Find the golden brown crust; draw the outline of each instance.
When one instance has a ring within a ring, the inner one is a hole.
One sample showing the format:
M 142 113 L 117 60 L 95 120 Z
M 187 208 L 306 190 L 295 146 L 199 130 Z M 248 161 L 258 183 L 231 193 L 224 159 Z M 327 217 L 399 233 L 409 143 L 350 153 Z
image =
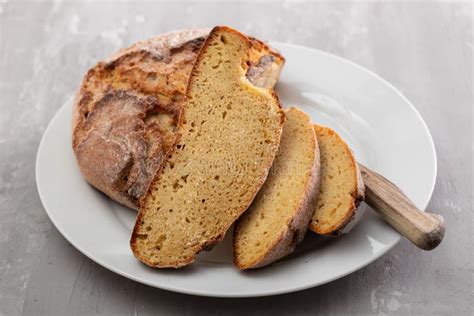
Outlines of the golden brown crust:
M 309 224 L 309 229 L 318 234 L 332 237 L 336 237 L 342 234 L 349 232 L 361 217 L 363 214 L 358 208 L 360 204 L 364 199 L 365 195 L 365 188 L 359 168 L 354 155 L 352 151 L 344 140 L 340 136 L 339 134 L 333 131 L 334 135 L 339 139 L 339 143 L 343 145 L 348 157 L 351 159 L 352 170 L 354 170 L 354 174 L 353 174 L 355 186 L 351 194 L 353 199 L 349 201 L 349 205 L 347 205 L 347 210 L 344 217 L 341 221 L 334 222 L 331 226 L 323 230 L 320 226 L 312 222 Z M 314 129 L 318 128 L 318 125 L 314 125 Z M 322 127 L 328 129 L 330 128 L 324 127 Z
M 242 207 L 240 211 L 231 219 L 218 236 L 209 239 L 204 243 L 198 244 L 193 257 L 189 257 L 164 264 L 151 261 L 148 257 L 142 255 L 139 250 L 137 240 L 143 225 L 143 218 L 145 214 L 145 205 L 147 200 L 153 199 L 151 188 L 155 186 L 160 180 L 162 173 L 158 171 L 151 182 L 148 190 L 143 196 L 136 222 L 135 223 L 130 242 L 130 246 L 136 258 L 143 263 L 151 267 L 160 268 L 180 268 L 194 262 L 198 253 L 204 250 L 210 250 L 213 246 L 224 238 L 225 233 L 235 220 L 245 211 L 257 194 L 259 189 L 264 183 L 273 162 L 271 159 L 266 166 L 262 166 L 262 177 L 255 182 L 255 188 L 253 195 L 246 201 L 241 203 Z M 248 37 L 241 33 L 227 26 L 217 26 L 212 29 L 202 47 L 200 53 L 197 57 L 191 73 L 187 87 L 186 95 L 189 95 L 195 76 L 199 76 L 197 68 L 203 57 L 203 52 L 205 52 L 212 38 L 222 31 L 231 32 L 241 37 L 247 46 L 247 51 L 250 51 L 252 43 Z M 274 99 L 278 107 L 276 110 L 280 118 L 280 126 L 282 126 L 285 118 L 280 102 L 276 94 L 271 88 L 267 88 Z M 160 167 L 165 169 L 168 160 Z M 278 140 L 281 136 L 281 128 L 278 136 Z
M 298 207 L 294 211 L 287 223 L 287 229 L 281 232 L 280 236 L 276 239 L 266 252 L 252 262 L 245 264 L 239 261 L 235 251 L 235 247 L 240 225 L 237 223 L 234 229 L 234 247 L 233 258 L 234 263 L 240 270 L 258 268 L 263 267 L 293 252 L 297 244 L 302 241 L 306 232 L 313 210 L 313 205 L 316 203 L 319 191 L 320 179 L 320 158 L 318 142 L 314 134 L 313 151 L 314 149 L 314 162 L 311 170 L 308 176 L 305 180 L 305 188 Z
M 152 178 L 166 158 L 170 149 L 176 141 L 180 111 L 190 74 L 197 55 L 210 29 L 190 29 L 183 31 L 168 33 L 135 44 L 128 48 L 121 50 L 105 61 L 100 62 L 87 72 L 75 97 L 73 115 L 73 133 L 72 144 L 80 169 L 87 181 L 116 201 L 129 207 L 136 209 L 140 200 Z M 284 61 L 283 57 L 255 38 L 252 43 L 252 57 L 250 61 L 249 80 L 258 84 L 271 86 L 275 84 Z M 101 119 L 91 120 L 102 103 L 107 101 L 106 111 L 101 111 Z

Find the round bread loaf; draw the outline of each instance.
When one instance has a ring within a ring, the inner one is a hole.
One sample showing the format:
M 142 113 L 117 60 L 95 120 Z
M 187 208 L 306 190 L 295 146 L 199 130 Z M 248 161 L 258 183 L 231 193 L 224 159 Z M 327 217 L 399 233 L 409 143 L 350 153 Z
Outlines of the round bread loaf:
M 150 182 L 179 136 L 177 130 L 180 114 L 181 104 L 184 100 L 188 80 L 195 60 L 201 47 L 211 29 L 189 29 L 161 35 L 135 44 L 118 52 L 107 60 L 100 62 L 88 71 L 83 80 L 74 100 L 72 145 L 80 170 L 88 182 L 114 200 L 136 210 L 140 199 L 146 191 Z M 252 48 L 249 53 L 248 79 L 254 84 L 261 87 L 274 87 L 285 59 L 257 39 L 251 38 Z

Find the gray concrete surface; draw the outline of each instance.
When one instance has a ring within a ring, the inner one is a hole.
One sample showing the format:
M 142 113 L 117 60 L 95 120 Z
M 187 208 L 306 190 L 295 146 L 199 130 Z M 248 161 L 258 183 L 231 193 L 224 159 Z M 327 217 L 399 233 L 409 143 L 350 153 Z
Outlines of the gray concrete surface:
M 1 0 L 0 8 L 0 315 L 26 315 L 87 314 L 120 315 L 124 314 L 195 315 L 207 314 L 290 315 L 320 314 L 327 315 L 445 315 L 474 315 L 474 259 L 472 186 L 473 146 L 473 103 L 472 62 L 473 44 L 472 5 L 467 2 L 377 2 L 257 3 L 248 2 L 204 3 L 70 2 L 64 1 L 28 2 Z M 400 242 L 393 250 L 376 262 L 344 278 L 319 287 L 287 295 L 253 299 L 218 299 L 187 296 L 152 288 L 121 277 L 99 266 L 74 249 L 53 226 L 43 209 L 36 190 L 34 173 L 36 152 L 42 133 L 53 115 L 73 93 L 86 69 L 96 61 L 123 46 L 165 31 L 196 25 L 211 25 L 228 24 L 264 39 L 301 44 L 331 52 L 354 61 L 376 72 L 399 88 L 416 105 L 434 136 L 439 162 L 438 180 L 429 209 L 445 216 L 448 226 L 446 238 L 439 248 L 431 252 L 421 252 L 405 241 Z

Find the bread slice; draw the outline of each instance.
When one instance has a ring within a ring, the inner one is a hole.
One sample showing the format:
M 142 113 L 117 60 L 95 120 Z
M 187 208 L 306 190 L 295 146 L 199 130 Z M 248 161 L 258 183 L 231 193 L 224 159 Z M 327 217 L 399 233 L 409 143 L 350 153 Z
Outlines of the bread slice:
M 284 125 L 279 151 L 275 160 L 268 178 L 249 209 L 237 222 L 234 231 L 234 264 L 241 269 L 245 269 L 261 267 L 267 265 L 292 252 L 295 248 L 296 244 L 302 240 L 307 229 L 319 189 L 320 166 L 318 145 L 313 127 L 307 114 L 295 108 L 291 108 L 286 113 L 287 120 Z
M 315 206 L 314 213 L 309 226 L 310 230 L 322 235 L 333 236 L 337 236 L 350 230 L 361 216 L 363 212 L 358 212 L 357 209 L 360 203 L 364 198 L 365 189 L 359 169 L 353 154 L 351 150 L 341 137 L 333 130 L 327 127 L 318 125 L 314 125 L 319 145 L 321 157 L 321 182 L 318 200 Z
M 248 207 L 265 180 L 279 146 L 284 116 L 278 98 L 273 90 L 255 87 L 245 76 L 248 65 L 248 57 L 252 40 L 235 30 L 223 26 L 212 29 L 198 56 L 191 75 L 186 96 L 180 129 L 181 137 L 165 167 L 152 182 L 142 200 L 131 240 L 131 247 L 136 258 L 151 267 L 181 267 L 193 262 L 197 253 L 212 246 L 223 238 L 228 228 Z

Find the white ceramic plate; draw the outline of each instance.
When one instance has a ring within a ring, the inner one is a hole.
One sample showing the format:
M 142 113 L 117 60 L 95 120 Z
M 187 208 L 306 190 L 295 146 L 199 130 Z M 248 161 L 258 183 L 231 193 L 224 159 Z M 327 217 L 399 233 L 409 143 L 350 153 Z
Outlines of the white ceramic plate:
M 294 254 L 268 267 L 256 271 L 240 272 L 232 266 L 230 239 L 231 234 L 227 234 L 226 239 L 211 251 L 202 253 L 193 265 L 179 270 L 156 270 L 146 267 L 134 258 L 129 247 L 130 232 L 134 222 L 135 212 L 113 202 L 87 184 L 81 176 L 71 149 L 70 132 L 72 102 L 67 102 L 53 118 L 45 132 L 38 151 L 36 166 L 36 177 L 38 189 L 43 205 L 51 220 L 64 237 L 80 251 L 99 264 L 119 274 L 142 283 L 168 290 L 206 296 L 235 297 L 263 296 L 295 291 L 319 285 L 340 278 L 365 266 L 381 256 L 395 245 L 400 239 L 400 235 L 369 211 L 351 233 L 334 240 L 320 238 L 309 232 Z M 391 85 L 373 73 L 351 62 L 317 50 L 286 44 L 272 43 L 288 59 L 277 90 L 285 106 L 297 105 L 312 116 L 313 121 L 333 127 L 349 142 L 360 162 L 383 174 L 403 189 L 419 208 L 424 209 L 430 199 L 436 178 L 436 157 L 433 142 L 425 123 L 411 103 Z

